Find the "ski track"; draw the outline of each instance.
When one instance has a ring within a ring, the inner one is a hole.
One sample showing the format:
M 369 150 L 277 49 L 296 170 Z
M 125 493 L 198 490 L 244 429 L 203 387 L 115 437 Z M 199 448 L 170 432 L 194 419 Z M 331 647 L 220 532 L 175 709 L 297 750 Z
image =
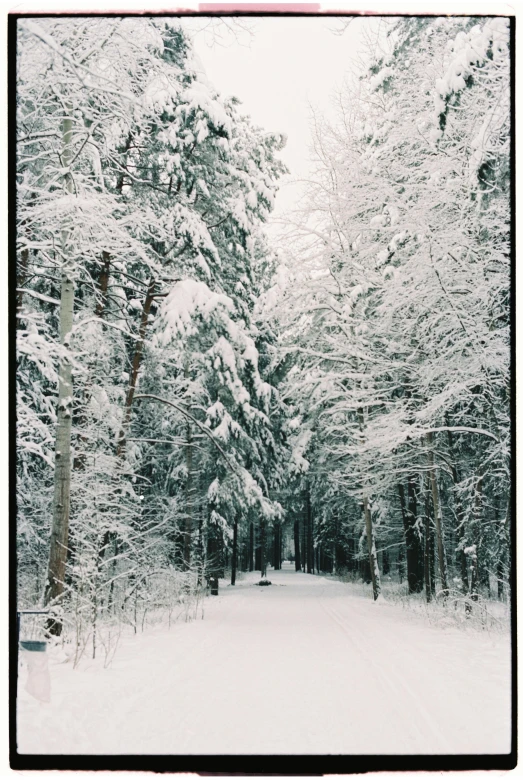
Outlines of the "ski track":
M 103 659 L 82 660 L 79 668 L 51 662 L 52 700 L 49 705 L 36 701 L 24 691 L 26 668 L 21 669 L 18 709 L 18 741 L 20 753 L 115 754 L 400 754 L 507 753 L 510 749 L 510 637 L 436 628 L 405 614 L 400 607 L 351 595 L 347 586 L 332 579 L 294 572 L 288 563 L 281 572 L 269 571 L 270 587 L 255 587 L 259 574 L 245 575 L 234 588 L 222 584 L 219 596 L 205 599 L 205 619 L 176 623 L 169 629 L 160 626 L 124 639 L 109 670 L 103 668 Z

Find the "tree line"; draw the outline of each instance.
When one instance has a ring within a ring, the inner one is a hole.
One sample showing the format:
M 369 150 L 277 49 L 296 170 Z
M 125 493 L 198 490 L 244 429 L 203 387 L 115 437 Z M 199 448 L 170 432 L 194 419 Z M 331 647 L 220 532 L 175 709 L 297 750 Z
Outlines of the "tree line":
M 17 427 L 17 511 L 19 599 L 23 605 L 45 604 L 53 610 L 47 629 L 56 635 L 80 622 L 95 646 L 99 620 L 124 615 L 136 626 L 137 598 L 145 610 L 183 599 L 230 569 L 233 585 L 239 569 L 280 567 L 286 553 L 306 572 L 352 572 L 370 582 L 377 599 L 382 574 L 404 578 L 410 591 L 446 596 L 455 586 L 470 604 L 496 583 L 499 597 L 507 592 L 510 562 L 510 30 L 504 18 L 407 18 L 394 21 L 372 49 L 381 53 L 338 96 L 339 116 L 331 123 L 315 117 L 315 170 L 301 210 L 287 218 L 287 233 L 278 244 L 264 233 L 285 168 L 278 156 L 286 139 L 255 126 L 236 99 L 222 99 L 201 70 L 187 34 L 174 18 L 19 18 L 17 40 Z

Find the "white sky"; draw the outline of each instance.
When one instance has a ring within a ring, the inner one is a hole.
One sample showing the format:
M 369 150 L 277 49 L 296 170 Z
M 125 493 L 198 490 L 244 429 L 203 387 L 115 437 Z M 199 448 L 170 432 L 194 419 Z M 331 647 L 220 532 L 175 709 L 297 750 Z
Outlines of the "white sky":
M 310 106 L 327 115 L 332 115 L 332 96 L 335 89 L 343 84 L 344 74 L 354 67 L 354 62 L 363 48 L 362 34 L 366 30 L 378 30 L 379 20 L 355 18 L 342 35 L 333 33 L 336 24 L 332 18 L 280 18 L 268 17 L 249 20 L 253 35 L 240 35 L 239 41 L 232 35 L 226 36 L 221 44 L 212 45 L 213 39 L 209 30 L 200 31 L 194 37 L 195 49 L 213 86 L 224 96 L 234 95 L 241 100 L 244 110 L 255 122 L 266 130 L 284 133 L 287 137 L 287 145 L 281 156 L 291 171 L 291 177 L 305 177 L 309 171 L 309 147 L 311 142 L 310 117 Z M 282 185 L 277 198 L 276 214 L 293 205 L 299 192 L 297 186 Z M 201 25 L 203 21 L 186 19 L 182 22 L 191 29 Z

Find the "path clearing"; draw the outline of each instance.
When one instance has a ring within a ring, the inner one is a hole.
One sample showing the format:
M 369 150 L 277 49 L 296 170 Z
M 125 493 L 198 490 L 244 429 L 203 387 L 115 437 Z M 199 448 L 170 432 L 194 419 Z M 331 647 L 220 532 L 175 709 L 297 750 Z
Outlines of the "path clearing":
M 255 587 L 259 574 L 244 575 L 235 587 L 220 587 L 220 596 L 205 599 L 205 619 L 154 629 L 124 640 L 110 669 L 103 670 L 103 661 L 85 662 L 75 671 L 70 664 L 51 664 L 52 703 L 40 704 L 24 691 L 26 669 L 22 669 L 19 701 L 18 740 L 20 753 L 115 754 L 398 754 L 507 753 L 510 749 L 510 637 L 434 628 L 404 613 L 403 608 L 350 595 L 348 586 L 330 579 L 294 572 L 288 563 L 281 572 L 268 571 L 272 587 Z

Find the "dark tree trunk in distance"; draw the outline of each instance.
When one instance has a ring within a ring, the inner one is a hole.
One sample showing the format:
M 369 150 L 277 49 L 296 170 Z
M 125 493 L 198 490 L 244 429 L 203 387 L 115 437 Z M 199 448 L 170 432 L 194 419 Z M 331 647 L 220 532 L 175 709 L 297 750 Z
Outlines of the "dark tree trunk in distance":
M 295 518 L 294 523 L 294 536 L 295 558 L 295 571 L 301 571 L 300 541 L 299 524 L 299 520 Z
M 424 558 L 425 590 L 427 604 L 432 600 L 432 583 L 433 569 L 431 565 L 431 555 L 430 551 L 431 545 L 431 534 L 430 511 L 430 498 L 428 486 L 425 491 L 425 518 L 424 539 L 425 543 L 424 548 Z
M 422 556 L 421 545 L 420 539 L 416 528 L 417 510 L 416 499 L 412 477 L 409 477 L 407 491 L 408 489 L 408 505 L 406 501 L 403 484 L 398 484 L 398 490 L 400 501 L 403 521 L 406 549 L 408 593 L 415 593 L 420 592 L 423 588 L 423 573 L 420 566 L 420 560 Z
M 251 520 L 249 527 L 249 551 L 248 555 L 249 559 L 249 571 L 254 571 L 254 525 Z
M 233 546 L 232 553 L 231 576 L 231 585 L 235 585 L 236 577 L 237 563 L 238 543 L 237 545 L 238 531 L 238 522 L 236 518 L 235 520 L 233 530 Z
M 261 519 L 260 524 L 260 570 L 262 578 L 266 576 L 266 570 L 267 566 L 266 561 L 266 523 L 265 519 Z

